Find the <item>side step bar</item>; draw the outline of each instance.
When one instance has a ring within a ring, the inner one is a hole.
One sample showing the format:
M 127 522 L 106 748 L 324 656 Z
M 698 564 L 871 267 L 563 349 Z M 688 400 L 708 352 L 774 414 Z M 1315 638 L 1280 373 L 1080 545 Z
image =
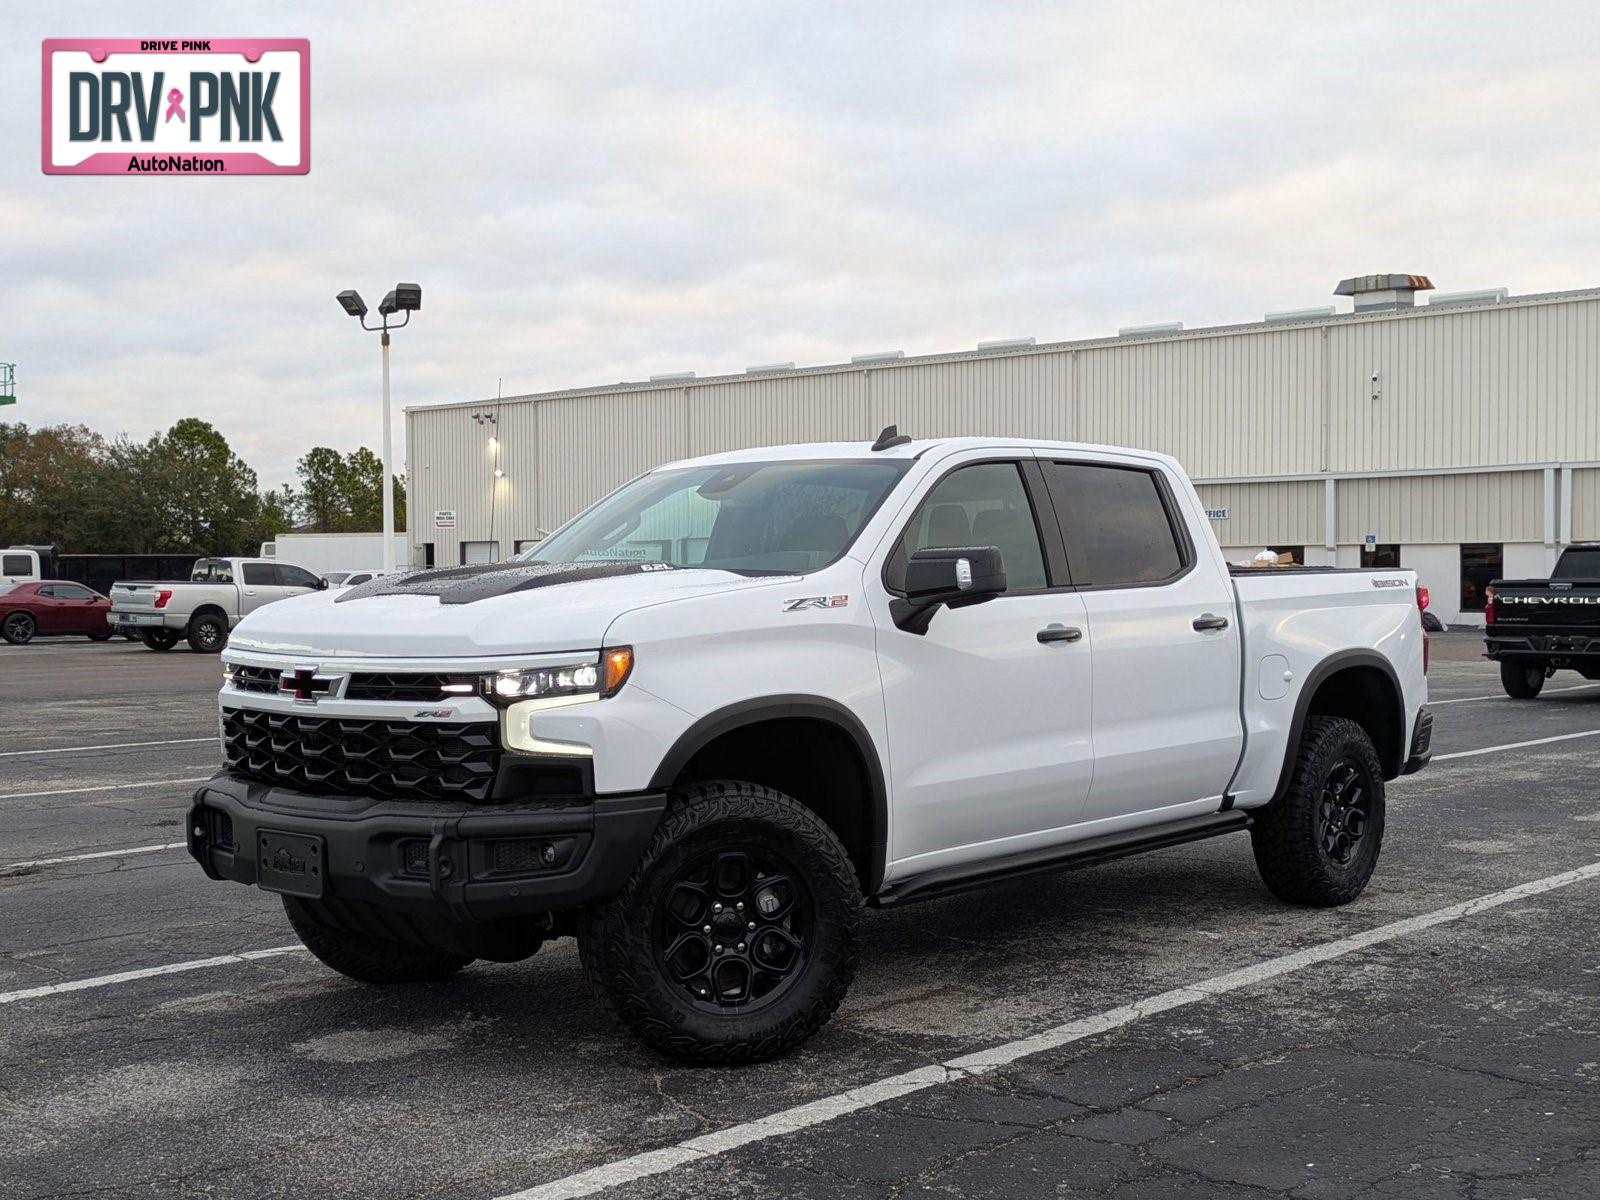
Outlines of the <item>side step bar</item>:
M 868 902 L 875 907 L 887 907 L 964 892 L 996 881 L 1052 871 L 1090 866 L 1143 852 L 1189 843 L 1247 829 L 1254 823 L 1250 811 L 1232 810 L 1189 818 L 1161 825 L 1108 834 L 1061 846 L 1052 846 L 982 863 L 967 864 L 935 870 L 888 886 Z

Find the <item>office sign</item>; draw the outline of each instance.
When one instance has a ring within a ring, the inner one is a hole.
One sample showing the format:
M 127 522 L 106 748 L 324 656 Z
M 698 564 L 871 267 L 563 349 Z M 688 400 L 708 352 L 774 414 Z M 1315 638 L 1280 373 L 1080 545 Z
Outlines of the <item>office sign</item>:
M 1211 521 L 1224 521 L 1229 519 L 1231 510 L 1227 507 L 1205 508 L 1207 519 Z
M 289 38 L 223 39 L 53 38 L 42 42 L 42 169 L 46 174 L 173 175 L 306 174 L 310 165 L 310 95 L 309 40 Z

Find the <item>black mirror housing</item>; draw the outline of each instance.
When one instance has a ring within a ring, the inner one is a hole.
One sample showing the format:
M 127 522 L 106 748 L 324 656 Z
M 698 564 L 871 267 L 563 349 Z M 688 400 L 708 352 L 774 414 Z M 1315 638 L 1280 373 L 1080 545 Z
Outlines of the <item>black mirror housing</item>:
M 925 633 L 938 607 L 959 608 L 988 601 L 1005 592 L 1007 583 L 1003 561 L 997 546 L 976 547 L 934 547 L 915 552 L 908 560 L 905 579 L 905 597 L 891 602 L 891 613 L 897 626 L 905 631 L 920 634 Z
M 318 591 L 325 590 L 329 587 L 327 579 L 319 576 L 317 579 L 316 587 Z

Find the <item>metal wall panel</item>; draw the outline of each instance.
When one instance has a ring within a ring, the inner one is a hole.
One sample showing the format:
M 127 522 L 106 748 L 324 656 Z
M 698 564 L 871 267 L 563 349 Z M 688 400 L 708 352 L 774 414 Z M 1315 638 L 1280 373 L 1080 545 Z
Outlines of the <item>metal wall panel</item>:
M 1375 534 L 1378 543 L 1478 542 L 1540 541 L 1543 537 L 1543 474 L 1540 470 L 1449 475 L 1423 475 L 1341 480 L 1337 482 L 1338 542 L 1359 544 L 1367 534 Z
M 1319 480 L 1253 484 L 1198 485 L 1197 490 L 1207 510 L 1227 509 L 1227 519 L 1211 521 L 1211 527 L 1223 546 L 1323 545 L 1323 485 Z
M 872 437 L 877 430 L 869 430 L 866 411 L 864 371 L 856 370 L 809 375 L 764 377 L 694 386 L 686 389 L 687 456 L 694 456 L 758 446 L 816 441 L 859 440 Z
M 549 531 L 601 496 L 645 470 L 688 454 L 683 388 L 547 400 L 538 402 L 537 451 L 538 522 Z
M 410 544 L 414 547 L 431 541 L 435 547 L 435 564 L 443 567 L 458 563 L 460 540 L 480 540 L 488 538 L 493 463 L 487 440 L 492 432 L 472 420 L 469 412 L 481 410 L 441 409 L 408 414 L 408 486 L 407 521 Z M 435 529 L 434 517 L 437 510 L 455 510 L 454 529 Z
M 1194 477 L 1306 473 L 1321 469 L 1323 370 L 1322 334 L 1318 328 L 1294 328 L 1224 336 L 1129 341 L 1118 345 L 1078 350 L 1074 395 L 1078 417 L 1077 440 L 1160 450 L 1176 456 Z
M 1330 325 L 1331 470 L 1360 471 L 1600 459 L 1600 353 L 1600 302 L 1582 300 L 1564 303 L 1503 306 Z
M 1571 494 L 1571 540 L 1600 540 L 1600 470 L 1586 469 L 1569 472 Z
M 867 373 L 869 437 L 892 422 L 914 437 L 980 435 L 1030 437 L 1051 440 L 1072 440 L 1071 353 L 1053 352 L 871 370 Z

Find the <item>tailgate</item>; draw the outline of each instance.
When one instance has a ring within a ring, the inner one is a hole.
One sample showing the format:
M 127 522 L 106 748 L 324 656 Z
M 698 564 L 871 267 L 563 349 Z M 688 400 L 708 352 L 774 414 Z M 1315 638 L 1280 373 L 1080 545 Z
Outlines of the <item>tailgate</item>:
M 1587 583 L 1567 583 L 1562 581 L 1525 580 L 1496 582 L 1493 586 L 1493 612 L 1490 624 L 1499 632 L 1579 631 L 1600 634 L 1600 587 Z
M 162 589 L 170 590 L 170 585 L 151 583 L 118 582 L 113 584 L 110 594 L 112 614 L 140 613 L 151 614 L 160 613 L 155 603 Z

